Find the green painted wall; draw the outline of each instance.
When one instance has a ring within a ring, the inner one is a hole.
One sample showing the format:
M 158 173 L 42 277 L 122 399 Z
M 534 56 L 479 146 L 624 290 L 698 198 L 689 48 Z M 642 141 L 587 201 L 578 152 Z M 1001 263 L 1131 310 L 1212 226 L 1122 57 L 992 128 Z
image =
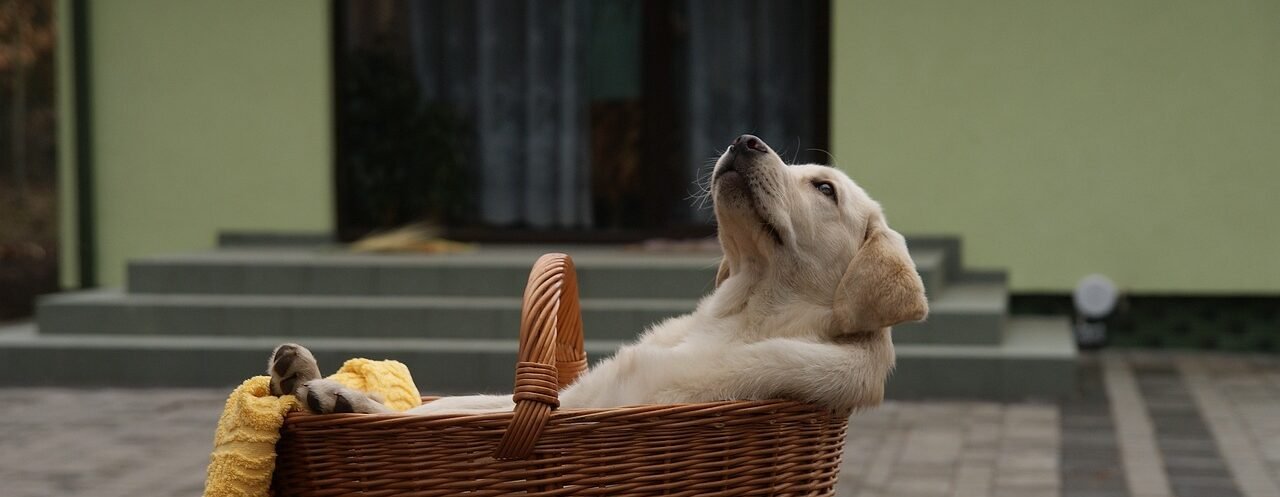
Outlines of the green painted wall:
M 92 63 L 93 137 L 99 282 L 108 286 L 122 283 L 126 260 L 141 255 L 212 247 L 219 229 L 329 230 L 332 224 L 330 22 L 329 2 L 230 0 L 214 2 L 177 2 L 170 0 L 90 1 L 89 34 Z M 64 249 L 64 259 L 74 253 Z
M 56 49 L 56 71 L 58 126 L 57 148 L 59 207 L 59 283 L 66 288 L 73 288 L 79 285 L 79 271 L 76 254 L 78 240 L 76 231 L 77 221 L 76 213 L 77 203 L 75 181 L 75 125 L 72 53 L 72 26 L 70 12 L 70 0 L 57 0 L 55 13 L 58 39 Z
M 1009 267 L 1014 289 L 1024 291 L 1067 290 L 1086 272 L 1105 272 L 1130 291 L 1184 293 L 1277 293 L 1280 287 L 1280 73 L 1280 2 L 1261 0 L 920 1 L 835 1 L 833 8 L 833 149 L 839 164 L 885 205 L 891 223 L 901 231 L 962 234 L 969 266 Z

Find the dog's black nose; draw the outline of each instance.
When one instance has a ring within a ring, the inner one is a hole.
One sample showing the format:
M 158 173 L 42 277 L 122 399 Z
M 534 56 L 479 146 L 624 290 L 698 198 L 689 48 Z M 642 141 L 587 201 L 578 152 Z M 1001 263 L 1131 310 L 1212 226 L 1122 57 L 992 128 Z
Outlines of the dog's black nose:
M 738 137 L 733 141 L 732 146 L 735 151 L 739 153 L 759 152 L 764 153 L 768 152 L 768 148 L 766 144 L 755 135 L 745 134 Z

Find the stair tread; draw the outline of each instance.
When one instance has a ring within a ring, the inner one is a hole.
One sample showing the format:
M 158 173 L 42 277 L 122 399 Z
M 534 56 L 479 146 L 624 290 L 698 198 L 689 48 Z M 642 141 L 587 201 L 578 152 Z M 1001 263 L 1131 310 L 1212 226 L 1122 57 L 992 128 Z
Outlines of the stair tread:
M 118 386 L 230 386 L 262 370 L 269 349 L 286 340 L 304 343 L 330 368 L 349 357 L 396 358 L 410 366 L 422 391 L 464 393 L 509 391 L 517 341 L 513 339 L 406 339 L 386 338 L 154 336 L 124 335 L 42 335 L 32 323 L 0 328 L 0 385 Z M 1075 350 L 1067 320 L 1013 319 L 1009 342 L 993 346 L 897 345 L 899 367 L 888 385 L 890 398 L 950 397 L 1000 400 L 1030 397 L 1046 398 L 1069 393 Z M 621 345 L 622 341 L 588 340 L 586 346 L 589 356 L 599 360 Z M 957 377 L 957 367 L 967 372 Z
M 965 281 L 952 284 L 941 291 L 929 295 L 929 315 L 925 321 L 901 324 L 894 327 L 895 342 L 899 344 L 945 344 L 991 345 L 1000 344 L 1004 339 L 1008 301 L 1007 289 L 1003 282 L 981 281 Z
M 939 268 L 944 265 L 947 254 L 945 250 L 937 248 L 909 248 L 910 255 L 918 268 Z
M 155 256 L 133 260 L 132 264 L 200 264 L 260 266 L 350 266 L 377 268 L 414 266 L 437 267 L 506 267 L 528 269 L 537 258 L 536 254 L 513 253 L 509 254 L 460 254 L 440 255 L 394 254 L 307 253 L 303 252 L 273 254 L 239 253 L 232 251 L 220 251 L 211 253 L 165 256 Z M 595 254 L 573 256 L 575 265 L 579 267 L 601 267 L 628 266 L 651 268 L 655 266 L 703 269 L 719 262 L 719 256 L 676 254 L 659 256 L 655 255 Z
M 443 254 L 397 253 L 366 254 L 334 250 L 302 250 L 294 248 L 270 249 L 227 249 L 154 255 L 133 259 L 130 264 L 221 264 L 311 266 L 321 265 L 387 267 L 412 266 L 480 266 L 529 268 L 537 257 L 548 252 L 562 251 L 571 254 L 577 267 L 633 266 L 644 269 L 659 267 L 686 267 L 698 269 L 714 268 L 723 255 L 718 251 L 652 251 L 586 247 L 548 247 L 544 249 L 525 246 L 521 247 L 483 247 L 475 251 Z M 934 267 L 943 264 L 947 251 L 938 248 L 926 247 L 909 251 L 918 266 Z
M 280 295 L 131 293 L 116 289 L 102 289 L 60 293 L 44 297 L 40 305 L 112 304 L 147 305 L 274 307 L 278 306 L 331 308 L 336 306 L 380 308 L 397 307 L 431 308 L 498 309 L 520 308 L 523 300 L 517 297 L 462 296 L 332 295 Z M 614 309 L 666 310 L 673 309 L 692 310 L 697 299 L 636 298 L 582 298 L 581 303 L 584 308 L 607 310 Z
M 1077 356 L 1077 350 L 1068 319 L 1059 317 L 1012 317 L 1007 320 L 1004 341 L 998 344 L 981 345 L 931 344 L 895 344 L 895 350 L 898 356 L 962 356 L 985 357 L 993 356 L 1008 357 L 1031 357 L 1060 358 L 1074 360 Z
M 52 295 L 42 299 L 38 308 L 39 322 L 48 334 L 198 335 L 219 336 L 367 336 L 413 338 L 424 337 L 442 338 L 501 337 L 504 330 L 517 329 L 523 299 L 511 297 L 260 295 L 184 294 L 136 294 L 113 290 L 93 290 Z M 1003 289 L 991 283 L 966 283 L 934 297 L 929 321 L 899 325 L 895 330 L 898 343 L 992 344 L 1001 342 L 1005 304 Z M 648 327 L 666 318 L 691 312 L 697 305 L 696 299 L 583 298 L 582 309 L 587 325 L 605 339 L 629 340 Z
M 1008 289 L 1004 283 L 980 281 L 970 282 L 961 281 L 951 283 L 941 291 L 934 294 L 929 295 L 930 312 L 987 312 L 1004 313 L 1008 304 Z
M 130 261 L 127 286 L 133 292 L 171 294 L 328 295 L 432 295 L 519 296 L 532 264 L 542 253 L 566 247 L 531 248 L 527 247 L 484 248 L 469 253 L 445 254 L 362 254 L 338 250 L 290 249 L 227 250 L 155 255 Z M 713 279 L 721 257 L 719 251 L 640 251 L 612 247 L 576 248 L 571 248 L 579 272 L 581 289 L 585 297 L 699 298 L 713 290 Z M 917 260 L 917 267 L 931 292 L 945 287 L 947 252 L 939 248 L 923 247 L 911 253 Z
M 244 306 L 305 305 L 331 306 L 337 304 L 356 306 L 439 306 L 494 308 L 520 305 L 522 299 L 515 297 L 394 295 L 281 295 L 231 294 L 171 294 L 126 292 L 118 288 L 58 293 L 44 297 L 41 303 L 64 304 L 126 303 L 152 305 L 240 305 Z M 929 296 L 931 312 L 1002 312 L 1007 306 L 1007 288 L 1003 283 L 989 282 L 955 282 L 938 293 Z M 692 308 L 698 299 L 673 298 L 626 297 L 622 298 L 583 298 L 581 303 L 602 308 L 624 307 L 629 308 Z
M 425 351 L 444 352 L 516 352 L 520 341 L 515 337 L 508 339 L 434 338 L 387 338 L 371 337 L 349 338 L 323 337 L 271 337 L 267 336 L 239 337 L 191 335 L 61 334 L 39 334 L 32 325 L 31 329 L 0 333 L 0 347 L 118 348 L 161 349 L 242 350 L 267 351 L 280 343 L 291 342 L 302 343 L 314 351 L 342 350 L 355 352 L 392 350 L 407 352 Z M 586 340 L 584 347 L 588 353 L 611 353 L 625 342 L 614 340 Z
M 188 335 L 66 334 L 40 334 L 32 322 L 0 328 L 0 346 L 53 345 L 71 347 L 98 347 L 116 345 L 127 347 L 209 347 L 221 349 L 258 349 L 287 341 L 302 342 L 320 349 L 364 349 L 375 350 L 389 348 L 416 350 L 464 351 L 475 350 L 515 350 L 517 339 L 425 338 L 364 337 L 356 338 L 324 337 L 218 336 Z M 990 345 L 908 344 L 895 344 L 898 356 L 935 355 L 1021 355 L 1074 358 L 1077 354 L 1068 319 L 1053 317 L 1018 317 L 1009 319 L 1007 337 L 1003 343 Z M 588 349 L 611 350 L 625 342 L 612 340 L 588 340 Z

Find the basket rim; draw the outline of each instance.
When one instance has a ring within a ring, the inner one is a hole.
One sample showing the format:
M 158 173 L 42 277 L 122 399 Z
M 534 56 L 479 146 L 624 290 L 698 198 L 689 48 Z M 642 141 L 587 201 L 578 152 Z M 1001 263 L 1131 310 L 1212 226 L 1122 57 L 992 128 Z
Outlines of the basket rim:
M 650 418 L 695 419 L 718 416 L 727 417 L 764 417 L 805 414 L 818 418 L 833 420 L 847 419 L 851 413 L 842 414 L 814 404 L 786 399 L 769 399 L 765 400 L 733 400 L 697 403 L 663 404 L 644 404 L 605 408 L 561 408 L 551 412 L 549 422 L 556 423 L 624 421 Z M 445 426 L 483 422 L 488 423 L 508 421 L 515 415 L 513 410 L 486 413 L 418 414 L 401 412 L 368 414 L 362 413 L 346 413 L 314 414 L 301 411 L 293 411 L 285 415 L 284 426 L 300 428 L 316 424 L 330 426 L 362 424 L 393 426 L 404 424 L 426 424 Z M 439 398 L 423 396 L 424 402 Z

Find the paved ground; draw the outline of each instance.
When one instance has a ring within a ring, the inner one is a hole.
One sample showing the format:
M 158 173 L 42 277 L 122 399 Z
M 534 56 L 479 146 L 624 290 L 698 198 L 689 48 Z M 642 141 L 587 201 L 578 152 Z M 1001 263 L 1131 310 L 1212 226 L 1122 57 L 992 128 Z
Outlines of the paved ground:
M 1280 497 L 1280 357 L 1150 353 L 1110 353 L 1081 360 L 1079 394 L 1059 403 L 892 402 L 853 418 L 839 493 L 843 496 L 1051 496 L 1074 497 L 1221 496 Z M 197 496 L 201 492 L 214 423 L 226 392 L 219 390 L 125 390 L 3 389 L 0 398 L 0 496 Z

